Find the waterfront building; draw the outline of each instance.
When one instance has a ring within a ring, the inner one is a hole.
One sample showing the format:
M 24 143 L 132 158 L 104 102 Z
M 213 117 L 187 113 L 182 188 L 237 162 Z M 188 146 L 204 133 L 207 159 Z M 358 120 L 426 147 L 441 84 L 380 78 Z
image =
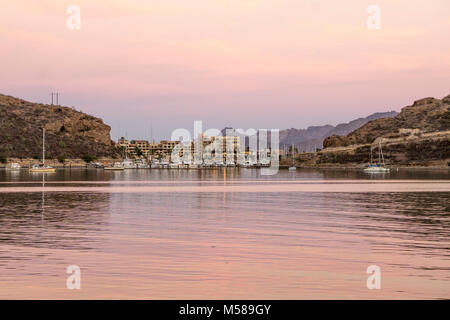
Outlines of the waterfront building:
M 191 145 L 191 153 L 194 158 L 196 151 L 198 155 L 197 159 L 201 159 L 204 163 L 208 165 L 213 164 L 219 165 L 228 164 L 233 164 L 234 165 L 238 163 L 238 156 L 240 153 L 240 136 L 207 136 L 200 134 L 197 139 L 197 142 L 199 146 L 197 151 L 194 141 Z M 219 156 L 219 153 L 222 153 L 222 156 Z
M 163 140 L 158 143 L 152 142 L 145 140 L 133 140 L 129 141 L 123 137 L 118 140 L 116 146 L 124 149 L 124 156 L 127 156 L 133 159 L 143 158 L 148 159 L 170 159 L 171 152 L 176 145 L 180 143 L 179 141 L 175 141 Z

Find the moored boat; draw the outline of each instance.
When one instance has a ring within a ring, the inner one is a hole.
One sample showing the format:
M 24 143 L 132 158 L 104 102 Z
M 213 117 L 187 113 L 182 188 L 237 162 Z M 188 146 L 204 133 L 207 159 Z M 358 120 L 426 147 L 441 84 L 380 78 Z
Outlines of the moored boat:
M 21 169 L 21 167 L 19 163 L 12 163 L 5 168 L 8 170 L 13 171 L 17 171 Z
M 151 168 L 154 169 L 160 168 L 160 164 L 158 160 L 153 160 L 151 164 Z
M 386 173 L 390 171 L 390 169 L 385 167 L 385 165 L 384 156 L 382 151 L 381 140 L 379 143 L 379 154 L 378 152 L 379 159 L 378 163 L 374 164 L 373 163 L 372 147 L 370 150 L 370 163 L 364 170 L 364 172 L 369 173 Z
M 123 171 L 124 169 L 124 167 L 122 163 L 120 162 L 115 162 L 113 166 L 110 166 L 104 167 L 104 170 L 117 171 Z
M 132 160 L 127 158 L 122 162 L 123 167 L 126 169 L 136 169 L 137 167 L 136 163 Z
M 43 128 L 43 149 L 42 160 L 42 164 L 36 164 L 32 166 L 29 170 L 30 172 L 35 173 L 52 173 L 56 171 L 56 170 L 54 167 L 48 166 L 45 165 L 45 128 Z
M 173 162 L 169 164 L 169 168 L 173 169 L 177 169 L 180 168 L 181 163 L 177 162 Z
M 370 165 L 366 168 L 363 170 L 367 173 L 385 173 L 390 171 L 390 169 L 385 167 L 380 164 L 375 164 L 377 165 Z
M 56 169 L 50 166 L 46 166 L 41 164 L 42 165 L 33 165 L 30 169 L 29 171 L 33 173 L 52 173 L 56 171 Z
M 136 167 L 139 169 L 146 169 L 150 168 L 150 167 L 144 159 L 137 159 L 135 162 Z
M 169 168 L 169 164 L 170 164 L 168 161 L 164 160 L 165 161 L 160 161 L 160 168 Z

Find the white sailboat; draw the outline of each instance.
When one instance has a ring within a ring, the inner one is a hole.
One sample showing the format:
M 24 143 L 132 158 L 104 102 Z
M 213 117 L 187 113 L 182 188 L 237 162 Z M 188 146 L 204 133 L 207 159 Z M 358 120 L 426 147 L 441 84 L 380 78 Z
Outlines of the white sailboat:
M 144 160 L 146 159 L 137 159 L 135 162 L 136 168 L 141 169 L 146 169 L 150 168 L 150 165 Z
M 17 171 L 21 169 L 21 167 L 19 163 L 11 163 L 10 165 L 6 167 L 7 170 L 12 171 Z
M 151 168 L 157 169 L 155 168 L 160 168 L 160 164 L 158 159 L 153 159 L 155 160 L 152 160 L 151 164 Z
M 379 145 L 379 152 L 378 157 L 379 155 L 378 163 L 374 164 L 373 165 L 372 152 L 372 147 L 370 150 L 370 154 L 371 160 L 370 158 L 370 163 L 367 168 L 363 170 L 367 173 L 386 173 L 390 171 L 390 169 L 385 167 L 384 154 L 383 156 L 381 142 L 380 140 Z
M 113 166 L 110 166 L 104 167 L 104 170 L 117 171 L 123 171 L 124 169 L 124 167 L 122 163 L 120 162 L 115 162 Z
M 136 169 L 137 167 L 137 166 L 133 160 L 127 158 L 123 160 L 122 164 L 125 169 Z
M 32 166 L 29 171 L 31 172 L 40 173 L 52 173 L 56 171 L 56 169 L 50 166 L 45 166 L 45 128 L 43 128 L 43 149 L 42 160 L 42 164 Z
M 132 160 L 128 158 L 128 154 L 126 150 L 124 152 L 125 158 L 122 162 L 122 165 L 124 169 L 136 169 L 137 167 L 136 163 Z
M 161 160 L 159 164 L 160 166 L 160 168 L 169 168 L 170 163 L 168 162 L 170 161 L 165 160 Z

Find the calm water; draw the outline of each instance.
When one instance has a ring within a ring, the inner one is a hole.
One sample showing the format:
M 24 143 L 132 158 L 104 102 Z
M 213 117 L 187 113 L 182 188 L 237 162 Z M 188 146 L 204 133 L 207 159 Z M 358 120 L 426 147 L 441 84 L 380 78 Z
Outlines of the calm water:
M 360 171 L 347 170 L 299 170 L 295 172 L 282 171 L 276 176 L 260 176 L 258 170 L 249 169 L 205 170 L 132 170 L 121 172 L 77 169 L 48 174 L 30 174 L 25 170 L 18 172 L 0 171 L 0 298 L 49 298 L 76 299 L 80 298 L 217 299 L 245 299 L 366 298 L 371 299 L 402 298 L 450 298 L 450 171 L 402 170 L 383 175 L 369 176 Z M 81 269 L 81 290 L 67 290 L 66 285 L 66 267 L 77 264 Z M 378 265 L 381 269 L 381 290 L 368 290 L 366 286 L 368 265 Z

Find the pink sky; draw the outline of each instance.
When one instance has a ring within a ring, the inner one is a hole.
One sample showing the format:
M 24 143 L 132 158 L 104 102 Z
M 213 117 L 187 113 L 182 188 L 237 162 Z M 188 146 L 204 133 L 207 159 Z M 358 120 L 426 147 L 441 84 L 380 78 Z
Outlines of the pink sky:
M 61 92 L 61 103 L 101 117 L 112 126 L 113 137 L 127 133 L 129 138 L 148 138 L 151 125 L 156 138 L 168 137 L 173 129 L 182 127 L 192 130 L 193 120 L 203 120 L 205 128 L 230 126 L 246 128 L 302 128 L 310 125 L 335 124 L 380 111 L 397 110 L 416 99 L 428 96 L 442 97 L 450 93 L 450 2 L 446 0 L 370 0 L 327 1 L 323 0 L 98 0 L 70 0 L 12 1 L 0 0 L 0 67 L 0 92 L 38 102 L 49 102 L 51 91 Z M 367 7 L 373 4 L 380 5 L 382 15 L 381 30 L 370 30 L 366 27 Z M 66 26 L 67 6 L 75 3 L 81 7 L 81 30 L 69 30 Z

